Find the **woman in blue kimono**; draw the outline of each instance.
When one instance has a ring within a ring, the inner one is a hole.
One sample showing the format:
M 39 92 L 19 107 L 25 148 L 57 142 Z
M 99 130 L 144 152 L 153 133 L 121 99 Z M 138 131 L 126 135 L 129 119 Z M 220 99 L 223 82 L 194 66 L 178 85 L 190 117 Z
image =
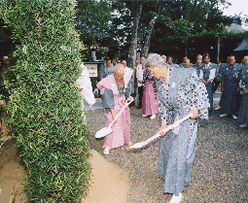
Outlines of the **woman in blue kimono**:
M 199 78 L 194 68 L 175 69 L 166 64 L 160 55 L 156 54 L 150 54 L 145 62 L 145 66 L 156 79 L 160 79 L 161 83 L 158 87 L 158 102 L 159 114 L 162 120 L 161 126 L 159 130 L 166 128 L 167 124 L 171 124 L 191 113 L 193 114 L 190 119 L 184 122 L 178 127 L 170 131 L 164 137 L 165 133 L 160 133 L 162 138 L 160 139 L 159 148 L 158 166 L 159 170 L 159 177 L 165 180 L 163 193 L 172 193 L 173 196 L 170 202 L 180 202 L 183 198 L 182 194 L 184 187 L 190 184 L 193 162 L 195 157 L 198 131 L 198 117 L 205 119 L 208 119 L 208 109 L 209 105 L 206 88 Z
M 239 111 L 238 118 L 237 122 L 240 124 L 239 127 L 244 128 L 244 127 L 248 127 L 248 56 L 245 56 L 244 59 L 244 64 L 245 62 L 242 72 L 242 78 L 240 82 L 240 89 L 243 89 L 244 92 L 243 97 Z

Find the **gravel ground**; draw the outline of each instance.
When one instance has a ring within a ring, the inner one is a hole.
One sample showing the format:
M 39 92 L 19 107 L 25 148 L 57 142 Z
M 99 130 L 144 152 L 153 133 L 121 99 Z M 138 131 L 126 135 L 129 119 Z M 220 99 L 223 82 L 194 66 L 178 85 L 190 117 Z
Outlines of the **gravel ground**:
M 192 178 L 190 186 L 185 189 L 183 202 L 192 203 L 204 202 L 211 203 L 241 203 L 248 202 L 248 129 L 239 129 L 236 121 L 230 118 L 219 118 L 219 112 L 214 112 L 210 117 L 208 124 L 204 127 L 199 127 L 198 143 L 198 147 L 192 173 Z M 136 150 L 128 150 L 125 146 L 117 149 L 111 150 L 106 159 L 124 169 L 129 173 L 131 189 L 128 194 L 128 203 L 164 203 L 170 201 L 171 195 L 163 193 L 163 180 L 158 177 L 158 167 L 157 163 L 158 153 L 158 140 L 142 149 Z M 155 133 L 159 126 L 159 119 L 151 120 L 147 118 L 142 118 L 141 110 L 131 106 L 131 139 L 132 143 L 140 142 L 148 138 Z M 105 122 L 102 109 L 98 110 L 87 112 L 87 119 L 89 123 L 89 133 L 90 147 L 102 154 L 102 150 L 103 140 L 97 140 L 94 138 L 95 132 L 103 127 Z

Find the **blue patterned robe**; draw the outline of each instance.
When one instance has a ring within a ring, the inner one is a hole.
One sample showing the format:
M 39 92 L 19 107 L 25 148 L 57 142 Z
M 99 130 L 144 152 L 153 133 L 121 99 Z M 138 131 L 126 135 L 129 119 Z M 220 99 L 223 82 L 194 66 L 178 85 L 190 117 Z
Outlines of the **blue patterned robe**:
M 202 67 L 202 65 L 198 67 L 197 64 L 193 64 L 192 67 L 195 68 L 196 71 L 198 76 L 199 76 L 200 71 Z
M 160 139 L 159 148 L 158 166 L 159 172 L 159 177 L 165 179 L 164 188 L 164 193 L 172 193 L 177 195 L 183 191 L 185 186 L 190 184 L 192 168 L 196 151 L 198 128 L 198 119 L 188 119 L 177 128 L 170 131 L 163 137 Z M 195 69 L 191 68 L 176 69 L 172 68 L 168 73 L 166 84 L 160 84 L 158 87 L 158 100 L 159 114 L 162 120 L 166 120 L 168 124 L 173 124 L 176 118 L 180 119 L 188 115 L 190 110 L 199 110 L 199 118 L 208 119 L 208 109 L 209 105 L 206 88 L 197 75 Z

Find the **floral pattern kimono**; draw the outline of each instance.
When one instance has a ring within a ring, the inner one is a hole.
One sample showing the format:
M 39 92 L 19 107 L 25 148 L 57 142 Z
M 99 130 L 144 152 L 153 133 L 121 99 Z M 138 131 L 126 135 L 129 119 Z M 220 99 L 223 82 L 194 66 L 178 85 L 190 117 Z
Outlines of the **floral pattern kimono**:
M 164 193 L 172 193 L 177 195 L 183 191 L 185 186 L 190 185 L 192 167 L 196 151 L 198 128 L 198 119 L 189 119 L 185 121 L 178 127 L 168 132 L 165 136 L 160 139 L 159 148 L 159 177 L 165 179 L 164 188 Z M 207 91 L 205 86 L 199 78 L 195 69 L 193 68 L 181 69 L 169 68 L 166 84 L 161 84 L 158 88 L 158 106 L 161 119 L 166 120 L 169 125 L 175 122 L 175 121 L 184 117 L 188 114 L 190 110 L 198 110 L 199 114 L 199 118 L 208 119 L 208 111 L 209 103 Z

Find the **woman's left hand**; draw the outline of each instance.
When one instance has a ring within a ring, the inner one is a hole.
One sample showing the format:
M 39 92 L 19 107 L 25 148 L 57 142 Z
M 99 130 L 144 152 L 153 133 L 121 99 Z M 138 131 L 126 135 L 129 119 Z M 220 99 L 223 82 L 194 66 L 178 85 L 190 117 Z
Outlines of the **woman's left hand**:
M 191 119 L 197 119 L 198 117 L 198 110 L 191 110 L 190 109 L 189 114 L 192 114 Z
M 162 124 L 161 127 L 160 127 L 158 132 L 161 136 L 160 137 L 166 136 L 165 135 L 167 132 L 162 131 L 167 127 L 167 122 L 164 120 L 162 120 Z

